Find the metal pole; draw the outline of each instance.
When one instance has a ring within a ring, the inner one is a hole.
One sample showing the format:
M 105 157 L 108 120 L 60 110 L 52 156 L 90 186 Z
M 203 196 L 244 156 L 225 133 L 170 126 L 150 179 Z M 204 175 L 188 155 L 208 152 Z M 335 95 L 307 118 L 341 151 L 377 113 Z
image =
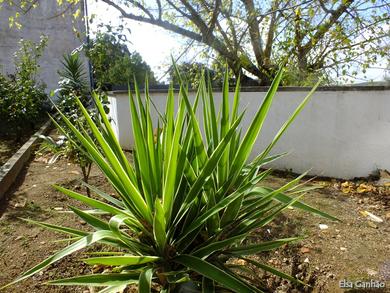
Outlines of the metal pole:
M 88 9 L 87 0 L 83 0 L 84 10 L 84 15 L 86 31 L 86 40 L 87 46 L 89 49 L 91 44 L 90 39 L 89 21 L 88 19 Z M 92 65 L 90 60 L 88 57 L 88 65 L 89 75 L 90 85 L 91 89 L 94 89 L 94 83 L 93 76 Z

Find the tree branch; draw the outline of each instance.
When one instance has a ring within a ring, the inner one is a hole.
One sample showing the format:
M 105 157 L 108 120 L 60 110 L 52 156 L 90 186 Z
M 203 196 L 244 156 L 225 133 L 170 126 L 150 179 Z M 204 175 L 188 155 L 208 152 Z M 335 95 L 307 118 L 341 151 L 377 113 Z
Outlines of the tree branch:
M 350 6 L 354 1 L 355 0 L 346 0 L 335 10 L 331 10 L 330 15 L 331 15 L 329 19 L 322 26 L 321 24 L 319 28 L 312 38 L 303 46 L 304 53 L 307 54 L 318 42 L 329 30 L 337 21 Z
M 161 21 L 162 15 L 162 9 L 161 0 L 156 0 L 156 2 L 158 6 L 158 19 L 160 19 Z
M 274 40 L 274 36 L 276 28 L 276 12 L 275 12 L 271 14 L 271 18 L 268 30 L 267 38 L 266 42 L 265 51 L 264 49 L 265 62 L 267 65 L 268 66 L 270 65 L 270 61 L 272 49 L 273 42 Z M 279 1 L 277 0 L 275 1 L 274 1 L 272 6 L 274 11 L 279 5 Z
M 147 18 L 143 16 L 137 15 L 132 14 L 127 12 L 121 7 L 112 1 L 110 0 L 101 0 L 104 2 L 108 4 L 116 9 L 121 13 L 122 17 L 137 21 L 159 26 L 170 31 L 174 32 L 195 40 L 200 42 L 202 41 L 202 37 L 201 35 L 194 32 L 168 22 L 163 20 L 152 18 L 154 19 Z
M 247 16 L 247 21 L 249 29 L 249 32 L 251 43 L 256 60 L 259 67 L 262 67 L 264 61 L 262 44 L 259 29 L 259 25 L 256 14 L 253 0 L 241 0 L 244 4 L 246 10 Z

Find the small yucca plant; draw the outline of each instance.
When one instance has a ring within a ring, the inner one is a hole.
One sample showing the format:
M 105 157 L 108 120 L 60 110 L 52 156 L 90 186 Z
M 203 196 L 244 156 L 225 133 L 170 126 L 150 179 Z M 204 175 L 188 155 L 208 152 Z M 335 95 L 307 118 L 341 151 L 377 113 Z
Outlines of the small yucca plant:
M 202 79 L 193 105 L 189 99 L 186 87 L 182 82 L 178 96 L 178 108 L 175 112 L 175 96 L 172 86 L 169 90 L 164 114 L 160 114 L 156 136 L 153 132 L 154 126 L 150 115 L 151 103 L 146 83 L 144 101 L 135 85 L 135 96 L 129 92 L 133 134 L 135 142 L 133 164 L 129 163 L 114 134 L 99 98 L 93 97 L 102 119 L 93 121 L 81 103 L 80 108 L 84 114 L 90 129 L 77 130 L 61 112 L 61 117 L 73 133 L 68 137 L 77 137 L 79 145 L 86 150 L 93 161 L 101 170 L 117 193 L 115 198 L 89 185 L 96 197 L 92 198 L 59 186 L 55 187 L 65 194 L 90 206 L 92 210 L 82 210 L 72 207 L 72 211 L 92 227 L 93 231 L 89 232 L 43 223 L 37 224 L 70 235 L 73 243 L 23 274 L 12 283 L 23 280 L 70 254 L 98 242 L 103 243 L 108 248 L 105 252 L 83 260 L 88 264 L 107 266 L 106 273 L 81 276 L 48 282 L 57 285 L 80 285 L 104 287 L 100 292 L 119 292 L 131 284 L 138 284 L 139 292 L 161 291 L 168 292 L 192 290 L 206 292 L 218 291 L 222 289 L 237 292 L 262 292 L 260 287 L 246 281 L 238 264 L 231 265 L 226 261 L 232 257 L 246 260 L 259 268 L 293 281 L 292 277 L 264 264 L 247 259 L 247 255 L 271 250 L 298 239 L 299 237 L 247 244 L 247 239 L 252 233 L 268 224 L 287 207 L 292 206 L 332 219 L 334 218 L 299 201 L 300 196 L 304 191 L 297 188 L 301 176 L 276 190 L 263 186 L 262 181 L 271 173 L 260 168 L 281 156 L 269 156 L 271 149 L 307 102 L 314 89 L 307 96 L 277 134 L 268 147 L 251 162 L 247 163 L 248 157 L 259 134 L 282 76 L 282 70 L 277 75 L 246 133 L 241 138 L 240 122 L 244 114 L 239 114 L 240 90 L 239 82 L 236 87 L 232 109 L 229 104 L 229 87 L 226 74 L 221 107 L 217 113 L 210 85 Z M 196 115 L 198 107 L 202 107 L 203 119 L 203 130 Z

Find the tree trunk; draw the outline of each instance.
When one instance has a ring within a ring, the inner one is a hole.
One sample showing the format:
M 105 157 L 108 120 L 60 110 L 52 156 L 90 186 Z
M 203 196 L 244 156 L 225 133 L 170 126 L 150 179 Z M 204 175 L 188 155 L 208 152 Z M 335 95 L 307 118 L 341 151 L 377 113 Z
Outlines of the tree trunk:
M 87 166 L 85 166 L 81 167 L 83 177 L 83 181 L 88 184 L 89 176 L 91 171 L 92 163 L 88 163 Z M 86 192 L 89 197 L 90 195 L 90 191 L 88 187 L 86 187 Z

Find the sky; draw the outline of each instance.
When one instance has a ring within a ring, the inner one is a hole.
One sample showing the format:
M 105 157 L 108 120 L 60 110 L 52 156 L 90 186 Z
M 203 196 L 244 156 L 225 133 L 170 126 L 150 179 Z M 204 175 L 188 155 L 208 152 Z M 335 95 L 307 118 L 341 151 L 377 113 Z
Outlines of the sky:
M 97 23 L 102 23 L 116 25 L 123 23 L 125 27 L 130 29 L 131 32 L 126 33 L 127 37 L 130 42 L 128 46 L 131 51 L 137 51 L 151 68 L 159 81 L 167 81 L 168 76 L 164 75 L 171 61 L 171 55 L 175 58 L 182 53 L 182 49 L 188 40 L 178 34 L 174 34 L 156 26 L 130 20 L 124 20 L 124 24 L 120 18 L 120 13 L 103 2 L 94 0 L 87 0 L 88 6 L 88 15 L 96 15 L 90 28 L 91 32 L 96 31 Z M 367 70 L 366 74 L 360 73 L 354 82 L 357 83 L 369 80 L 383 80 L 384 76 L 384 69 L 371 68 Z M 194 49 L 189 51 L 181 57 L 180 61 L 192 61 L 198 52 Z M 374 67 L 383 67 L 382 63 Z
M 130 42 L 128 46 L 131 51 L 137 51 L 151 68 L 158 78 L 162 77 L 167 69 L 167 64 L 170 64 L 171 56 L 175 57 L 180 55 L 182 46 L 185 42 L 184 38 L 169 32 L 156 26 L 151 25 L 130 20 L 125 20 L 125 27 L 130 29 L 131 32 L 126 32 L 126 36 Z M 106 4 L 99 1 L 88 0 L 88 9 L 89 15 L 95 14 L 96 16 L 90 28 L 92 32 L 96 30 L 97 25 L 100 21 L 107 24 L 110 22 L 114 25 L 118 25 L 123 22 L 119 19 L 120 13 Z

